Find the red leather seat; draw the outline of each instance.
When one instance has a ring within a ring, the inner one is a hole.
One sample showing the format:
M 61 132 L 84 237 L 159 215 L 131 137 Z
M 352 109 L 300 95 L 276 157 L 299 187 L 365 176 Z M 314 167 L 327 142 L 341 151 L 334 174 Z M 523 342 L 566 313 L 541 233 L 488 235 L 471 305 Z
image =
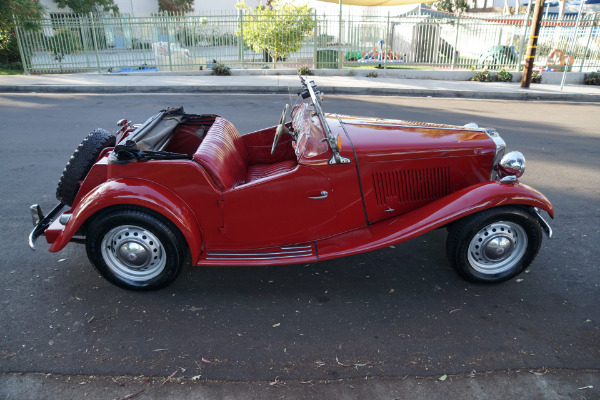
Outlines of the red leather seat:
M 217 186 L 222 190 L 232 188 L 245 182 L 247 170 L 249 162 L 249 156 L 243 140 L 241 136 L 233 124 L 218 116 L 201 143 L 193 157 L 198 162 L 205 168 Z
M 217 187 L 223 190 L 232 188 L 245 183 L 293 170 L 298 163 L 294 160 L 288 160 L 272 164 L 250 165 L 250 156 L 243 139 L 233 124 L 221 117 L 217 117 L 193 156 L 195 160 L 203 166 Z

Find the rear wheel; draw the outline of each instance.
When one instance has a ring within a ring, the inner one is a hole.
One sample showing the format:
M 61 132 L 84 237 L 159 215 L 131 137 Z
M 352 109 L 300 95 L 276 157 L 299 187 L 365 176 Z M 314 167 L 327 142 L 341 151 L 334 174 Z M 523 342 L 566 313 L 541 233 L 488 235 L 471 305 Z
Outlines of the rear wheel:
M 132 290 L 154 290 L 162 288 L 174 281 L 182 270 L 186 255 L 186 245 L 185 240 L 177 228 L 168 221 L 158 216 L 135 209 L 117 209 L 101 215 L 94 220 L 87 230 L 86 248 L 88 256 L 99 273 L 110 282 L 120 287 Z
M 524 208 L 514 207 L 503 207 L 484 211 L 468 216 L 454 224 L 450 229 L 447 241 L 447 258 L 460 275 L 472 282 L 489 283 L 499 283 L 510 279 L 525 270 L 535 258 L 541 245 L 542 233 L 540 225 L 536 218 Z
M 114 146 L 116 141 L 115 135 L 103 129 L 99 128 L 91 132 L 79 145 L 69 160 L 63 171 L 58 184 L 56 195 L 57 199 L 63 204 L 71 207 L 79 189 L 80 183 L 84 179 L 104 148 Z

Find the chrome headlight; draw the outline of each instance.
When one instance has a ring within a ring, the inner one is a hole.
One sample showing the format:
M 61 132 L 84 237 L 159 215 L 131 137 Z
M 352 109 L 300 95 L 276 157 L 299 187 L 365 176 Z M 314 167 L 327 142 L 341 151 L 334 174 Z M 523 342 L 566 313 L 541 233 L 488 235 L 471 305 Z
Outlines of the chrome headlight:
M 526 164 L 525 159 L 522 153 L 517 151 L 511 151 L 502 157 L 498 166 L 499 173 L 501 178 L 507 176 L 514 176 L 517 178 L 521 177 L 525 171 Z

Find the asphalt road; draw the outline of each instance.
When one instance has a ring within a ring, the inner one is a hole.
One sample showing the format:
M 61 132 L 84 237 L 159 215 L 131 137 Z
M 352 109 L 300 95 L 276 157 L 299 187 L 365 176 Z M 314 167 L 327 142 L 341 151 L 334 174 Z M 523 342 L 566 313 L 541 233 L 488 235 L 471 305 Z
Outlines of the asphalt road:
M 243 134 L 277 122 L 287 96 L 211 95 L 21 95 L 0 95 L 0 169 L 4 171 L 0 179 L 0 293 L 0 372 L 41 372 L 65 374 L 170 375 L 232 380 L 325 379 L 373 376 L 435 375 L 530 368 L 600 369 L 600 251 L 600 131 L 597 105 L 377 97 L 326 97 L 325 110 L 331 112 L 455 124 L 471 122 L 496 127 L 512 149 L 524 152 L 528 168 L 522 180 L 546 193 L 556 208 L 556 219 L 551 222 L 556 238 L 545 240 L 536 261 L 519 279 L 495 286 L 474 285 L 461 280 L 444 259 L 446 231 L 436 231 L 393 248 L 318 264 L 257 268 L 188 268 L 172 286 L 158 292 L 134 293 L 119 289 L 101 279 L 87 260 L 83 246 L 71 244 L 59 254 L 50 254 L 41 237 L 35 253 L 26 244 L 31 225 L 28 206 L 38 201 L 46 211 L 53 207 L 57 180 L 73 150 L 90 130 L 97 127 L 113 128 L 116 121 L 126 117 L 140 123 L 162 107 L 184 105 L 189 112 L 221 114 L 232 121 Z

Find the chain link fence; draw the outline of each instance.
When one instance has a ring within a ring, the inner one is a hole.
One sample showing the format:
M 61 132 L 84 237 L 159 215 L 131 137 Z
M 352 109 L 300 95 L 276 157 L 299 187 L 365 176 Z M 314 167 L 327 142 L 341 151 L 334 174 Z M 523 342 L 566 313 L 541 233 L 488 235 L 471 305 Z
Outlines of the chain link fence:
M 231 68 L 358 68 L 497 69 L 518 70 L 523 63 L 532 20 L 523 16 L 482 17 L 469 15 L 459 16 L 426 10 L 416 15 L 320 15 L 316 13 L 300 16 L 279 15 L 269 20 L 259 19 L 247 10 L 184 15 L 166 14 L 144 17 L 101 15 L 54 14 L 38 23 L 36 29 L 26 29 L 25 21 L 14 20 L 25 73 L 57 73 L 87 71 L 107 72 L 204 70 L 219 62 Z M 543 20 L 538 42 L 535 66 L 540 69 L 594 71 L 600 69 L 600 15 L 585 15 L 576 27 L 576 15 L 563 18 L 547 17 Z M 309 28 L 297 35 L 277 33 L 279 44 L 300 50 L 274 57 L 266 51 L 255 51 L 244 34 L 251 23 L 256 30 L 268 32 L 267 27 L 290 22 L 301 18 Z

